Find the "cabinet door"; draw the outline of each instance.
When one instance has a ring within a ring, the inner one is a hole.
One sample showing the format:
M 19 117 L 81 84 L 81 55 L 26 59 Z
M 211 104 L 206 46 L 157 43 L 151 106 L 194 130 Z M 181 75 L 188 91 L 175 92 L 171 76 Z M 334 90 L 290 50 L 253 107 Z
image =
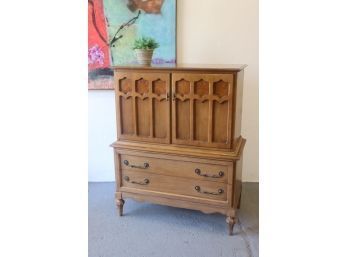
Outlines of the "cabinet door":
M 231 134 L 233 102 L 233 74 L 202 74 L 174 73 L 172 76 L 172 143 L 177 144 L 194 145 L 198 146 L 222 148 L 231 148 Z
M 115 76 L 116 84 L 115 88 L 117 116 L 118 139 L 166 143 L 170 143 L 170 103 L 169 99 L 170 89 L 170 77 L 169 73 L 125 72 L 115 72 Z

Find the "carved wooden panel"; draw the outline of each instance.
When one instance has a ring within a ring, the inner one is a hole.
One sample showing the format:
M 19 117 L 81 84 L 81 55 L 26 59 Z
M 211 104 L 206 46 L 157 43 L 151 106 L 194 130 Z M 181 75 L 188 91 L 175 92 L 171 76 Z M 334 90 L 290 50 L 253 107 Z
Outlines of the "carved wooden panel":
M 182 96 L 182 98 L 185 94 L 186 95 L 190 93 L 190 82 L 184 79 L 182 79 L 180 80 L 175 82 L 175 90 L 176 94 Z
M 183 101 L 176 101 L 176 107 L 175 105 L 176 111 L 176 134 L 178 139 L 187 140 L 185 139 L 190 139 L 190 115 L 191 117 L 190 110 L 190 103 L 187 99 Z M 182 115 L 184 113 L 187 115 Z
M 170 143 L 170 103 L 169 99 L 170 89 L 170 84 L 169 73 L 115 72 L 115 78 L 116 84 L 115 89 L 117 114 L 119 118 L 117 119 L 118 139 L 124 139 L 165 143 Z
M 230 91 L 229 85 L 226 81 L 220 80 L 213 83 L 213 92 L 214 96 L 218 96 L 218 99 L 213 100 L 213 128 L 212 141 L 219 143 L 225 143 L 229 141 L 228 129 L 228 120 L 227 115 L 229 111 L 228 101 L 226 98 L 229 94 L 229 89 Z
M 198 141 L 207 142 L 208 140 L 208 127 L 209 105 L 209 101 L 202 99 L 195 99 L 193 105 L 194 112 L 193 113 L 193 124 L 194 128 L 193 139 Z M 194 94 L 197 95 L 202 98 L 204 96 L 208 96 L 209 94 L 209 82 L 202 79 L 194 82 Z
M 177 144 L 194 145 L 208 147 L 231 148 L 232 142 L 232 127 L 233 95 L 233 74 L 210 74 L 188 73 L 172 73 L 172 143 Z
M 222 103 L 215 101 L 214 100 L 213 105 L 213 130 L 212 141 L 215 142 L 220 143 L 224 143 L 228 141 L 228 121 L 227 117 L 228 111 L 228 102 L 226 101 Z
M 150 137 L 150 124 L 151 120 L 150 113 L 150 98 L 142 99 L 138 97 L 136 99 L 136 118 L 138 131 L 137 131 L 139 136 L 144 137 Z
M 194 119 L 193 123 L 194 127 L 194 140 L 202 141 L 207 142 L 208 140 L 208 127 L 209 107 L 209 102 L 207 101 L 194 100 L 194 114 L 193 112 Z
M 125 77 L 119 80 L 119 91 L 123 92 L 123 93 L 127 94 L 127 93 L 132 91 L 132 82 L 129 78 Z

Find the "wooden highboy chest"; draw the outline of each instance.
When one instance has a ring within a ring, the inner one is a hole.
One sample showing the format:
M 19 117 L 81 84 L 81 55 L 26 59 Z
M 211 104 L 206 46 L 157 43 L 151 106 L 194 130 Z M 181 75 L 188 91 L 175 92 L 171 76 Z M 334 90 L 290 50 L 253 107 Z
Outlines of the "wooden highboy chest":
M 199 210 L 205 213 L 224 213 L 231 235 L 236 219 L 236 211 L 239 207 L 241 195 L 242 159 L 243 148 L 246 141 L 241 135 L 241 127 L 244 65 L 211 66 L 207 65 L 177 65 L 170 66 L 115 66 L 115 86 L 117 129 L 117 141 L 112 144 L 114 150 L 116 185 L 116 203 L 121 217 L 123 213 L 124 198 L 128 198 L 176 207 Z

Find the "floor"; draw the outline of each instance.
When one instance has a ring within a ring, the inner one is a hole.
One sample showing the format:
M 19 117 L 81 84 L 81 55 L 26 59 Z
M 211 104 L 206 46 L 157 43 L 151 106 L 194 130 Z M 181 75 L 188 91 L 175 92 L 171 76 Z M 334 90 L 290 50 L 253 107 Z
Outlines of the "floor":
M 258 227 L 258 183 L 243 183 L 243 189 L 241 207 L 238 213 L 239 222 L 234 226 L 234 236 L 227 236 L 227 226 L 224 216 L 219 214 L 204 214 L 198 211 L 189 210 L 138 202 L 126 198 L 123 217 L 118 217 L 114 200 L 114 183 L 89 183 L 89 257 L 213 257 L 217 256 L 226 257 L 258 257 Z

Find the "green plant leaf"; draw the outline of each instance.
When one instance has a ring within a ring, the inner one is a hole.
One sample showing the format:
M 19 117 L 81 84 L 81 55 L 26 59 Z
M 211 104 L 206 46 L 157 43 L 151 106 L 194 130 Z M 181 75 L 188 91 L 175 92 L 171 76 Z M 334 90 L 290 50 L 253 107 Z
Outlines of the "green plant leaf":
M 134 41 L 133 49 L 144 49 L 148 50 L 158 48 L 159 46 L 159 45 L 155 40 L 155 39 L 150 37 L 146 37 L 142 36 L 144 37 L 139 38 Z

